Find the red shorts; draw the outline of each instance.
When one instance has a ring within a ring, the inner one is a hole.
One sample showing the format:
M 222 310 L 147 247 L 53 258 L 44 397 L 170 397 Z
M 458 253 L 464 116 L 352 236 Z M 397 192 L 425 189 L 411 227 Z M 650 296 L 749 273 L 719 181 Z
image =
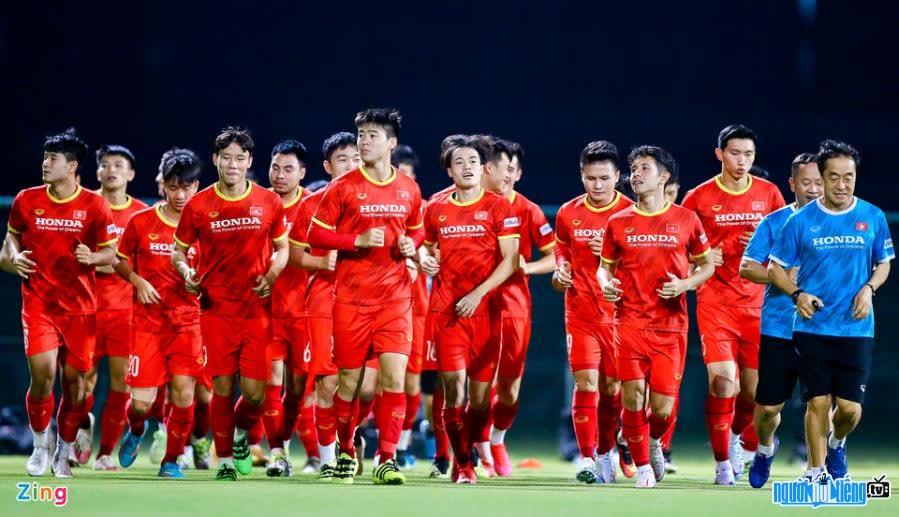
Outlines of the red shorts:
M 516 379 L 522 377 L 524 370 L 531 330 L 531 317 L 510 316 L 503 316 L 501 326 L 501 355 L 499 361 L 499 377 L 507 379 Z
M 413 314 L 412 318 L 413 332 L 412 348 L 409 357 L 407 369 L 407 373 L 419 374 L 423 371 L 424 363 L 424 354 L 425 330 L 427 315 L 421 314 Z
M 434 313 L 429 313 L 426 317 L 425 321 L 424 338 L 424 349 L 422 361 L 422 371 L 438 371 L 436 346 L 434 342 L 432 321 Z
M 95 364 L 104 356 L 122 357 L 126 358 L 130 356 L 131 352 L 132 324 L 132 312 L 129 308 L 125 310 L 108 310 L 98 311 L 96 317 L 96 346 L 94 357 Z
M 201 337 L 200 324 L 173 329 L 173 332 L 153 333 L 133 330 L 133 348 L 129 360 L 125 380 L 129 386 L 137 388 L 157 387 L 167 382 L 173 375 L 183 375 L 198 378 L 203 377 L 204 365 L 203 347 Z
M 701 339 L 704 364 L 727 361 L 737 362 L 738 367 L 745 368 L 758 369 L 758 361 L 760 345 L 760 325 L 761 309 L 721 306 L 699 303 L 697 307 L 697 319 Z
M 456 315 L 434 312 L 431 316 L 434 332 L 434 341 L 436 346 L 438 369 L 441 373 L 466 370 L 471 380 L 482 382 L 493 382 L 499 358 L 499 342 L 495 337 L 489 316 L 485 315 L 459 319 Z
M 617 363 L 618 359 L 617 352 L 619 344 L 617 326 L 610 324 L 594 324 L 574 319 L 566 321 L 568 358 L 572 373 L 583 370 L 600 370 L 601 375 L 607 378 L 618 379 Z
M 314 315 L 309 315 L 306 319 L 306 324 L 308 339 L 310 346 L 310 363 L 307 371 L 314 376 L 324 376 L 337 375 L 338 371 L 332 359 L 334 341 L 333 340 L 333 325 L 332 318 Z
M 411 299 L 383 305 L 363 306 L 335 302 L 333 317 L 334 347 L 334 364 L 340 369 L 354 369 L 362 367 L 369 358 L 378 356 L 383 353 L 398 353 L 408 356 L 411 350 L 412 338 L 411 303 Z
M 272 361 L 287 359 L 291 370 L 294 374 L 302 375 L 307 373 L 311 354 L 306 329 L 306 317 L 285 319 L 272 319 L 272 333 L 273 337 L 269 351 Z
M 267 382 L 271 375 L 271 359 L 268 353 L 268 347 L 271 340 L 271 320 L 269 315 L 261 312 L 253 317 L 240 318 L 225 316 L 211 311 L 201 312 L 202 343 L 207 347 L 207 358 L 206 371 L 212 377 L 237 374 L 247 378 Z
M 681 380 L 681 349 L 686 345 L 687 333 L 648 330 L 618 325 L 619 340 L 618 359 L 618 375 L 622 382 L 644 379 L 648 381 L 651 391 L 676 398 L 678 393 Z
M 58 357 L 59 362 L 69 366 L 80 372 L 87 372 L 91 370 L 94 364 L 94 357 L 96 342 L 96 315 L 87 315 L 69 316 L 58 314 L 52 314 L 36 311 L 27 314 L 23 309 L 22 314 L 22 320 L 25 354 L 29 357 L 52 350 L 60 349 Z

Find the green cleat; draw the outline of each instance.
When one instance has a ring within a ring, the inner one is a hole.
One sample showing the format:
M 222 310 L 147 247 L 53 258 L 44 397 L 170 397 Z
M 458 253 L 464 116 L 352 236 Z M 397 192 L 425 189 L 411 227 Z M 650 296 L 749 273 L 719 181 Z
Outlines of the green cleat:
M 351 457 L 346 453 L 340 453 L 339 457 L 338 457 L 333 477 L 333 482 L 343 484 L 353 484 L 357 465 L 356 459 Z
M 227 464 L 221 464 L 217 472 L 215 479 L 219 481 L 237 481 L 237 472 L 231 465 Z
M 331 462 L 322 464 L 321 467 L 318 479 L 320 481 L 329 482 L 334 481 L 335 477 L 337 461 L 331 461 Z
M 403 485 L 406 481 L 404 474 L 400 472 L 394 459 L 389 459 L 379 464 L 373 471 L 372 477 L 375 485 Z
M 166 431 L 159 429 L 153 433 L 149 454 L 149 460 L 154 465 L 159 465 L 164 458 L 167 446 L 167 435 Z
M 247 435 L 245 433 L 242 439 L 234 439 L 233 450 L 234 466 L 240 474 L 246 476 L 251 474 L 253 465 L 253 458 L 250 452 L 249 448 Z

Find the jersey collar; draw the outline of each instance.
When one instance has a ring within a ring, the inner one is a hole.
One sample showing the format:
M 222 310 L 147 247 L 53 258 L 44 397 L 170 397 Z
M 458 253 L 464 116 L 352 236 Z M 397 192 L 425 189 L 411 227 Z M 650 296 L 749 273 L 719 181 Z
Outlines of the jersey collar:
M 54 203 L 63 204 L 67 203 L 75 199 L 81 193 L 82 189 L 80 185 L 76 187 L 75 191 L 71 195 L 66 198 L 62 199 L 55 198 L 50 192 L 50 186 L 48 185 L 45 191 L 50 200 L 54 202 Z
M 112 210 L 119 211 L 124 210 L 130 207 L 133 203 L 133 199 L 130 195 L 126 195 L 126 201 L 119 205 L 114 205 L 110 203 L 110 209 Z
M 233 202 L 242 200 L 249 196 L 253 187 L 253 183 L 246 179 L 247 187 L 244 193 L 238 196 L 234 197 L 228 196 L 221 191 L 218 186 L 218 180 L 213 185 L 214 191 L 222 200 Z
M 477 197 L 471 201 L 463 202 L 457 200 L 457 192 L 455 191 L 450 194 L 449 200 L 453 205 L 461 207 L 465 207 L 473 205 L 480 201 L 485 195 L 485 191 L 482 187 Z
M 734 196 L 741 195 L 747 192 L 751 187 L 753 183 L 753 176 L 749 173 L 748 178 L 747 186 L 741 190 L 737 191 L 730 189 L 724 185 L 721 179 L 721 174 L 715 176 L 715 182 L 720 189 L 725 192 L 729 194 Z
M 596 207 L 591 204 L 589 200 L 589 196 L 585 195 L 583 204 L 586 208 L 592 212 L 599 213 L 605 212 L 612 208 L 617 204 L 620 199 L 621 193 L 616 191 L 616 193 L 612 201 L 606 205 L 602 207 Z
M 297 193 L 293 200 L 290 201 L 284 205 L 284 208 L 289 208 L 295 205 L 299 202 L 303 195 L 303 188 L 300 186 L 298 186 L 297 191 Z
M 368 181 L 377 186 L 384 186 L 388 185 L 394 181 L 397 177 L 397 172 L 395 168 L 391 166 L 391 175 L 387 179 L 383 181 L 379 181 L 370 176 L 366 171 L 364 165 L 360 165 L 359 170 L 363 177 Z
M 816 202 L 821 210 L 826 213 L 830 215 L 843 215 L 848 213 L 854 210 L 857 205 L 858 198 L 853 195 L 853 201 L 849 207 L 841 211 L 837 211 L 827 208 L 824 204 L 822 200 L 824 196 L 817 198 Z
M 655 212 L 647 212 L 639 209 L 636 203 L 633 206 L 634 211 L 639 215 L 648 217 L 652 217 L 660 215 L 666 212 L 670 209 L 672 205 L 670 202 L 666 202 L 664 206 L 659 210 Z
M 177 228 L 178 224 L 170 219 L 166 218 L 162 212 L 162 204 L 160 204 L 155 207 L 156 214 L 161 221 L 166 225 L 173 228 Z

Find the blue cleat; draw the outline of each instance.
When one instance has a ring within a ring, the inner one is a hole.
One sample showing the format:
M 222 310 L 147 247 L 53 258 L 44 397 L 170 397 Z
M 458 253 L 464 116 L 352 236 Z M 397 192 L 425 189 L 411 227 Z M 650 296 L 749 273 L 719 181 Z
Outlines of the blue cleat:
M 762 488 L 768 481 L 770 474 L 771 466 L 779 448 L 779 441 L 776 436 L 774 439 L 774 453 L 770 456 L 766 456 L 760 452 L 757 452 L 751 465 L 749 471 L 748 479 L 751 486 L 757 489 Z
M 828 444 L 825 466 L 827 471 L 833 479 L 837 479 L 844 478 L 848 472 L 848 467 L 845 447 L 831 448 Z
M 161 478 L 166 478 L 181 479 L 185 477 L 185 476 L 180 468 L 177 463 L 171 462 L 167 462 L 162 465 L 157 476 Z
M 129 427 L 123 437 L 119 448 L 118 457 L 120 465 L 124 468 L 128 468 L 133 464 L 137 457 L 140 449 L 143 435 L 146 431 L 147 425 L 145 421 L 144 426 L 144 432 L 139 437 L 132 434 Z

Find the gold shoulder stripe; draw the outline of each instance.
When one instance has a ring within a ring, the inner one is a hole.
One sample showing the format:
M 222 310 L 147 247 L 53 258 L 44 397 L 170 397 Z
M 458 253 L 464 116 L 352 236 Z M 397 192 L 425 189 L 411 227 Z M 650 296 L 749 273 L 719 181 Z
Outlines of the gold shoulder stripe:
M 312 221 L 312 222 L 326 229 L 331 230 L 335 230 L 336 228 L 320 220 L 313 216 Z

